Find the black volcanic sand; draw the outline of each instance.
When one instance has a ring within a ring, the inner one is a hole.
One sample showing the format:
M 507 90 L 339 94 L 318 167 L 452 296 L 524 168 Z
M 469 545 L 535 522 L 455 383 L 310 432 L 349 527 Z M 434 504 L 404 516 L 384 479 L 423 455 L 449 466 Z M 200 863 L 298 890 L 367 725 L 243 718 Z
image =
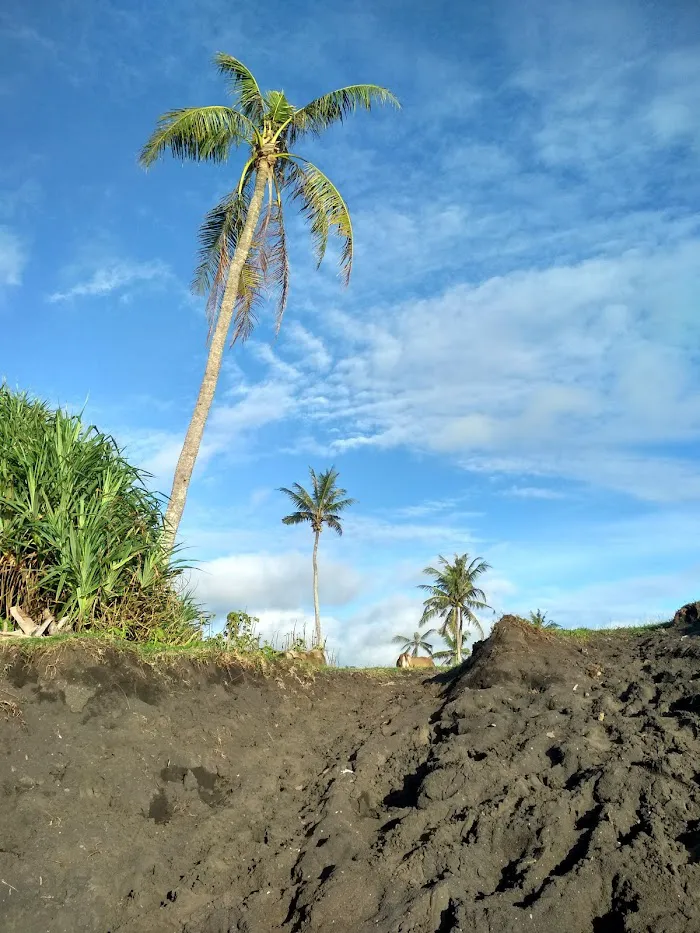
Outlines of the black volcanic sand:
M 506 616 L 458 675 L 448 678 L 401 672 L 374 676 L 346 671 L 264 677 L 239 670 L 187 664 L 155 672 L 127 654 L 79 647 L 43 651 L 28 663 L 5 652 L 0 697 L 0 930 L 4 933 L 207 933 L 290 931 L 409 933 L 687 933 L 700 931 L 700 652 L 697 605 L 692 605 L 669 627 L 639 636 L 594 636 L 583 642 L 535 630 Z

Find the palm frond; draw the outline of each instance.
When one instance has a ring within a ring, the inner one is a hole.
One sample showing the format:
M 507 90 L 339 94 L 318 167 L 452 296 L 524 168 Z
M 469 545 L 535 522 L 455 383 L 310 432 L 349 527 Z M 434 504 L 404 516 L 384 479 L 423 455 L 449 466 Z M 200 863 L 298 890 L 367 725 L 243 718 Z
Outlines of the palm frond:
M 193 277 L 192 290 L 197 294 L 209 294 L 217 282 L 224 278 L 235 250 L 239 235 L 244 225 L 249 202 L 249 185 L 241 193 L 235 191 L 229 194 L 207 213 L 199 231 L 199 261 Z
M 261 225 L 260 236 L 264 247 L 260 254 L 261 268 L 265 281 L 265 285 L 268 292 L 276 291 L 278 296 L 277 303 L 275 332 L 279 333 L 288 298 L 290 272 L 282 201 L 279 190 L 276 198 L 270 198 L 269 208 Z
M 301 133 L 310 133 L 317 135 L 335 123 L 343 120 L 358 109 L 370 110 L 374 104 L 390 104 L 400 109 L 399 100 L 386 88 L 369 84 L 359 84 L 345 87 L 331 92 L 315 99 L 297 111 L 292 118 L 290 126 L 289 137 L 291 144 Z
M 246 142 L 251 143 L 249 123 L 241 113 L 232 108 L 221 106 L 210 106 L 172 110 L 160 117 L 153 133 L 142 149 L 139 159 L 141 165 L 147 168 L 168 150 L 176 158 L 185 160 L 222 162 L 227 159 L 231 148 Z
M 265 278 L 262 271 L 260 258 L 265 246 L 254 240 L 241 272 L 238 287 L 238 294 L 235 306 L 231 339 L 231 346 L 239 340 L 245 342 L 252 332 L 257 321 L 255 309 L 264 302 L 265 294 Z
M 292 489 L 282 487 L 278 490 L 288 496 L 296 507 L 298 511 L 310 513 L 314 510 L 314 505 L 313 501 L 306 490 L 297 483 L 294 483 Z
M 335 485 L 339 473 L 334 468 L 318 473 L 310 466 L 311 492 L 298 483 L 294 483 L 291 489 L 283 487 L 278 490 L 290 498 L 299 512 L 306 516 L 305 520 L 311 523 L 314 531 L 320 533 L 324 524 L 342 536 L 342 517 L 340 512 L 356 501 L 348 498 L 338 498 L 346 495 L 346 491 Z
M 245 221 L 249 203 L 252 174 L 247 177 L 241 191 L 237 190 L 228 195 L 207 214 L 200 230 L 199 238 L 200 242 L 199 263 L 195 271 L 192 287 L 195 293 L 208 293 L 207 314 L 210 336 L 213 331 L 226 287 L 231 263 Z M 262 257 L 266 245 L 256 236 L 244 264 L 238 284 L 238 294 L 236 299 L 232 342 L 247 339 L 255 322 L 254 308 L 263 301 L 266 285 Z
M 309 513 L 304 511 L 305 512 L 298 511 L 282 518 L 282 522 L 287 525 L 295 525 L 310 521 L 311 517 Z
M 329 234 L 333 232 L 341 239 L 340 275 L 343 282 L 347 285 L 351 273 L 353 256 L 353 231 L 349 211 L 342 197 L 331 181 L 313 164 L 296 156 L 292 156 L 296 161 L 290 163 L 288 171 L 288 183 L 292 188 L 292 198 L 301 202 L 301 213 L 309 221 L 318 266 L 320 265 L 325 255 Z
M 264 117 L 274 126 L 279 126 L 292 120 L 296 110 L 287 99 L 282 91 L 269 91 L 265 98 L 267 109 Z
M 255 123 L 261 123 L 265 108 L 265 101 L 255 78 L 248 68 L 241 62 L 226 53 L 218 52 L 214 57 L 220 74 L 227 78 L 230 90 L 239 103 L 241 111 L 248 119 Z
M 341 537 L 343 533 L 342 527 L 339 516 L 330 514 L 327 514 L 324 519 L 325 523 L 329 528 L 333 530 Z
M 334 512 L 338 513 L 353 505 L 357 504 L 357 500 L 352 498 L 344 498 L 346 499 L 333 500 L 331 504 Z M 341 494 L 345 493 L 345 490 L 337 490 L 337 492 Z

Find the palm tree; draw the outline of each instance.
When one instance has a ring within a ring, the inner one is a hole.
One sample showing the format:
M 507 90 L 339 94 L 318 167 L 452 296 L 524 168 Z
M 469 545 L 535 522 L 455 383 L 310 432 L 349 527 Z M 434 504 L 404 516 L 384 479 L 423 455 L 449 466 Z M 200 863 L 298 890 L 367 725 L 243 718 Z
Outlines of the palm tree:
M 466 553 L 462 555 L 455 555 L 452 564 L 441 555 L 438 560 L 441 568 L 426 567 L 423 572 L 434 578 L 433 584 L 420 584 L 420 588 L 430 593 L 424 602 L 424 611 L 420 624 L 424 624 L 436 617 L 442 618 L 443 622 L 440 633 L 444 638 L 446 633 L 451 632 L 456 638 L 455 650 L 456 662 L 461 664 L 465 622 L 468 627 L 476 627 L 483 639 L 484 635 L 480 622 L 474 613 L 475 609 L 489 608 L 484 592 L 475 586 L 476 579 L 491 567 L 480 558 L 475 558 L 469 563 L 469 557 Z
M 329 233 L 337 234 L 341 240 L 340 274 L 346 285 L 351 273 L 353 254 L 353 232 L 348 207 L 333 183 L 311 162 L 290 150 L 304 137 L 315 136 L 360 108 L 370 110 L 373 104 L 399 104 L 393 93 L 382 87 L 365 84 L 348 86 L 316 98 L 300 109 L 291 104 L 281 90 L 262 93 L 254 76 L 243 63 L 223 52 L 214 57 L 220 73 L 227 81 L 234 105 L 185 108 L 164 113 L 140 155 L 140 163 L 147 168 L 167 151 L 177 158 L 218 163 L 226 161 L 234 148 L 246 148 L 244 165 L 235 187 L 206 216 L 200 231 L 200 255 L 192 286 L 197 294 L 208 294 L 209 351 L 202 383 L 176 468 L 164 525 L 163 544 L 168 548 L 173 545 L 185 504 L 186 496 L 219 377 L 223 355 L 233 320 L 232 344 L 249 336 L 255 323 L 254 308 L 269 288 L 278 293 L 277 325 L 279 329 L 288 294 L 289 270 L 283 208 L 285 198 L 296 202 L 309 225 L 319 265 L 324 257 Z
M 447 645 L 447 649 L 435 652 L 433 652 L 433 658 L 440 661 L 443 661 L 446 666 L 451 666 L 457 664 L 457 644 L 456 637 L 449 630 L 445 630 L 443 635 L 441 636 Z M 469 649 L 462 644 L 461 649 L 461 656 L 468 653 Z
M 530 612 L 528 621 L 536 628 L 555 629 L 561 628 L 558 624 L 546 618 L 546 613 L 542 613 L 538 608 L 535 612 Z
M 294 483 L 292 489 L 283 487 L 278 490 L 290 498 L 297 510 L 281 520 L 287 525 L 294 525 L 309 522 L 314 533 L 313 563 L 313 589 L 315 620 L 315 646 L 323 647 L 320 617 L 318 590 L 318 572 L 317 559 L 319 539 L 324 524 L 342 536 L 341 513 L 357 501 L 347 497 L 346 490 L 338 487 L 336 483 L 339 473 L 332 467 L 326 471 L 318 474 L 310 467 L 309 471 L 312 483 L 312 492 L 308 491 L 298 483 Z
M 419 649 L 425 651 L 429 656 L 433 656 L 432 644 L 424 640 L 432 634 L 438 634 L 434 628 L 422 633 L 418 630 L 414 632 L 413 636 L 397 635 L 392 638 L 392 643 L 402 645 L 402 653 L 410 651 L 413 657 L 418 656 Z

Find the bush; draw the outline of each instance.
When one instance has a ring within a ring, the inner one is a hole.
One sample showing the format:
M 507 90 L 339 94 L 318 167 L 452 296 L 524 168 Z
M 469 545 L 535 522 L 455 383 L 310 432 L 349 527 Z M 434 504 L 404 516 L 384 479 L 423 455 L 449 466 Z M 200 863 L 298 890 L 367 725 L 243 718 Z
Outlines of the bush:
M 102 632 L 135 641 L 156 641 L 165 644 L 185 644 L 201 638 L 200 612 L 190 596 L 182 592 L 183 567 L 161 548 L 162 501 L 145 487 L 146 474 L 127 463 L 113 439 L 61 410 L 53 411 L 42 403 L 0 385 L 0 617 L 8 618 L 11 605 L 19 605 L 36 619 L 47 608 L 58 618 L 68 615 L 75 630 Z
M 256 628 L 259 622 L 259 618 L 250 615 L 242 610 L 233 610 L 227 614 L 226 621 L 223 631 L 204 640 L 206 645 L 237 654 L 259 654 L 270 660 L 280 657 L 281 653 L 266 641 L 261 643 L 261 635 L 256 633 Z

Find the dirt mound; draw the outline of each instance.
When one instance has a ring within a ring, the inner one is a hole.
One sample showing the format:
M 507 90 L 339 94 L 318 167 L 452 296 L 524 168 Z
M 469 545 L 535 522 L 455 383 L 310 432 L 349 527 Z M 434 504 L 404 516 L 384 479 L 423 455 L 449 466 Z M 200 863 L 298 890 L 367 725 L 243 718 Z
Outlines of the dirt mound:
M 6 661 L 0 686 L 0 927 L 4 933 L 308 933 L 451 933 L 689 933 L 700 928 L 700 644 L 679 625 L 642 636 L 596 636 L 581 644 L 504 619 L 452 680 L 403 672 L 375 677 L 343 670 L 306 676 L 297 671 L 261 676 L 234 667 L 183 665 L 159 673 L 122 654 L 44 656 L 30 663 Z
M 459 679 L 459 686 L 483 689 L 506 683 L 525 684 L 534 689 L 543 689 L 555 683 L 569 680 L 579 674 L 587 678 L 586 656 L 582 649 L 573 642 L 543 628 L 536 628 L 525 620 L 514 615 L 505 615 L 497 622 L 488 639 L 476 643 Z
M 675 614 L 671 624 L 676 628 L 687 634 L 700 634 L 700 602 L 694 602 L 685 605 L 680 609 Z

